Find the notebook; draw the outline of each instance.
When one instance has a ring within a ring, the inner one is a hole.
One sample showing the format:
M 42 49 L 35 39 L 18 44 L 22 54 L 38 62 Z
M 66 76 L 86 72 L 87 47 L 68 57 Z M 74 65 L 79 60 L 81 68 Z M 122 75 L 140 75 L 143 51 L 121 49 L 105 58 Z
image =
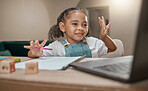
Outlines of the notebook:
M 75 63 L 69 64 L 78 70 L 86 72 L 100 76 L 105 77 L 119 81 L 126 82 L 133 82 L 142 80 L 148 78 L 148 71 L 147 73 L 148 65 L 148 4 L 148 0 L 143 0 L 142 2 L 140 14 L 139 23 L 137 30 L 136 42 L 135 43 L 134 55 L 132 56 L 127 56 L 112 58 L 102 60 L 90 61 L 78 63 L 79 62 Z
M 38 66 L 39 70 L 62 70 L 66 69 L 69 65 L 70 63 L 78 61 L 84 58 L 86 56 L 80 56 L 76 57 L 43 57 L 37 58 L 22 62 L 16 63 L 15 66 L 16 69 L 25 69 L 25 66 L 26 62 L 32 62 L 32 61 L 36 62 L 37 61 L 38 62 Z

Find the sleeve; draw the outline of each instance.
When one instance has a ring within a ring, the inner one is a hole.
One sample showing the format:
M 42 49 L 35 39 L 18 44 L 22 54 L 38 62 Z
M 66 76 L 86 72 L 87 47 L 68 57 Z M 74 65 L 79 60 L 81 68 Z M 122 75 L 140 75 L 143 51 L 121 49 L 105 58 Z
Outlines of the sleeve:
M 65 56 L 65 51 L 64 47 L 61 42 L 57 41 L 52 42 L 54 43 L 48 44 L 50 45 L 43 47 L 46 48 L 52 48 L 52 50 L 43 50 L 43 52 L 42 56 Z
M 103 55 L 106 55 L 108 50 L 108 49 L 103 41 L 97 38 L 91 37 L 87 37 L 86 40 L 88 44 L 91 51 L 92 56 L 93 58 L 97 58 Z

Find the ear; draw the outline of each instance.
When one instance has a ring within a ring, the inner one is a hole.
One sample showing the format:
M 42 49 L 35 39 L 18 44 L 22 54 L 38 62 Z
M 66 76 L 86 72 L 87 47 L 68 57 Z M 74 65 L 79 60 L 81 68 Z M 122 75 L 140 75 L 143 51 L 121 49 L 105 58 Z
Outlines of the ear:
M 62 22 L 60 22 L 59 25 L 60 30 L 63 32 L 65 32 L 64 23 Z

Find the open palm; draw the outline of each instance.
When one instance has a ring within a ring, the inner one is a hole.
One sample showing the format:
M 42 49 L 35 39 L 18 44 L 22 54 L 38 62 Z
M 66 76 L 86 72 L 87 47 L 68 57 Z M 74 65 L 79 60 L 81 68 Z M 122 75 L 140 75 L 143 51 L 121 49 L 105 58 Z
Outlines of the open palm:
M 109 26 L 111 25 L 111 21 L 106 27 L 104 17 L 102 15 L 102 20 L 100 17 L 98 18 L 99 22 L 101 28 L 99 37 L 101 38 L 99 39 L 104 39 L 108 34 Z
M 36 57 L 40 57 L 43 53 L 43 46 L 46 44 L 47 40 L 44 40 L 40 45 L 38 40 L 37 39 L 35 42 L 31 41 L 30 44 L 30 46 L 23 46 L 25 47 L 23 48 L 30 49 L 31 56 L 32 55 Z M 36 49 L 32 47 L 39 47 L 41 49 Z

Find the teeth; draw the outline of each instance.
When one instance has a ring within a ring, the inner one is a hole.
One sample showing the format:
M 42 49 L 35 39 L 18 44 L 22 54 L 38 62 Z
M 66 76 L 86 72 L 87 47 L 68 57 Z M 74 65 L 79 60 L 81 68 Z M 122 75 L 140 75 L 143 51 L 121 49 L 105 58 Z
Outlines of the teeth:
M 74 33 L 79 33 L 79 31 L 77 31 Z
M 75 34 L 79 36 L 82 36 L 84 34 L 82 32 L 76 31 L 75 30 Z
M 77 34 L 82 34 L 84 33 L 76 32 L 74 33 Z

